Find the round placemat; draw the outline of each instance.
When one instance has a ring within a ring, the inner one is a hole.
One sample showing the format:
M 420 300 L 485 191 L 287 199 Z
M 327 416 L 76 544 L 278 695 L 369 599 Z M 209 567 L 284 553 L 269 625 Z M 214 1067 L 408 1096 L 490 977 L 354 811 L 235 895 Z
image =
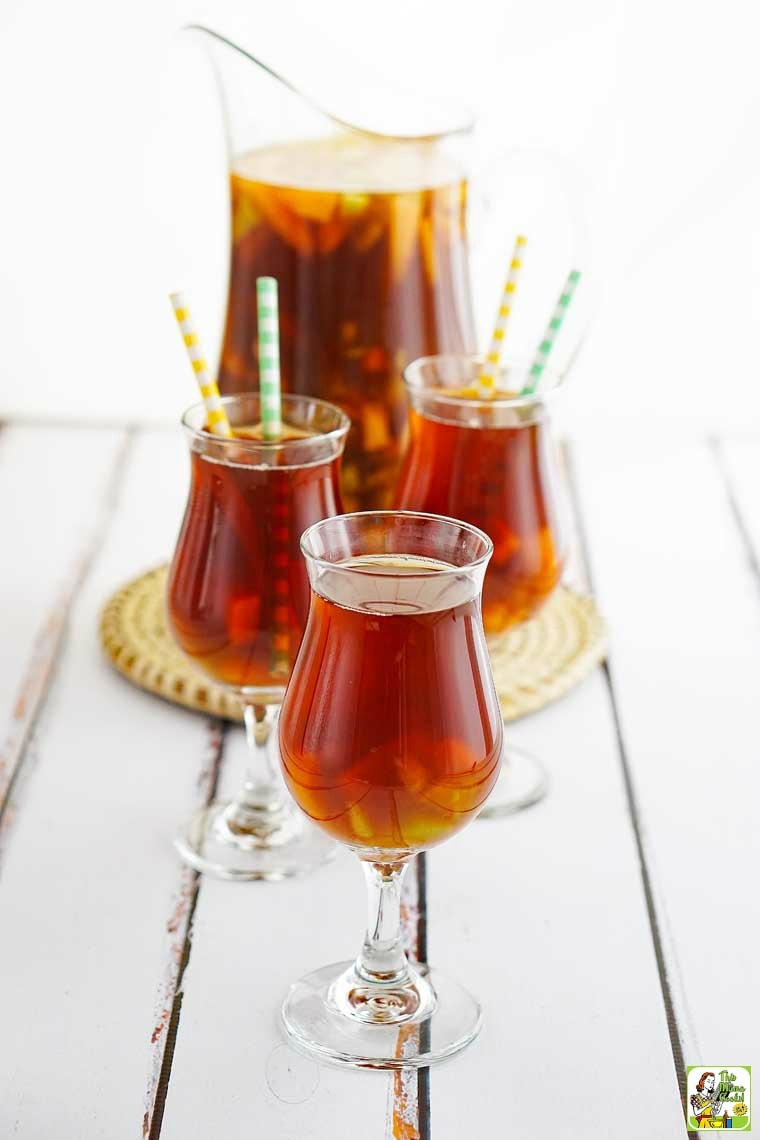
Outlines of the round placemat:
M 592 599 L 563 586 L 558 589 L 535 618 L 501 636 L 488 639 L 496 686 L 505 720 L 511 720 L 534 711 L 565 693 L 604 658 L 606 649 L 605 627 Z M 242 719 L 238 704 L 231 696 L 193 667 L 176 646 L 167 629 L 165 613 L 166 566 L 158 567 L 131 581 L 110 598 L 101 616 L 101 637 L 106 652 L 117 669 L 133 683 L 164 698 L 187 707 L 234 720 Z

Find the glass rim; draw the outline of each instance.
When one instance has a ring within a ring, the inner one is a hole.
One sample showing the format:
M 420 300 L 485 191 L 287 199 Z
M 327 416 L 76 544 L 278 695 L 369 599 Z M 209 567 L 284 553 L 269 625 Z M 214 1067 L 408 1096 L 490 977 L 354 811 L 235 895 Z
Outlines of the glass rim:
M 458 405 L 471 407 L 477 410 L 496 409 L 508 410 L 534 407 L 551 399 L 564 384 L 566 379 L 566 372 L 561 372 L 549 365 L 545 365 L 537 390 L 533 394 L 496 398 L 460 397 L 447 394 L 446 388 L 433 388 L 420 381 L 420 374 L 424 366 L 439 362 L 457 362 L 466 361 L 471 363 L 484 364 L 486 358 L 484 353 L 442 353 L 423 356 L 412 361 L 403 369 L 403 379 L 405 386 L 410 392 L 427 394 L 433 399 L 444 401 L 455 401 Z M 541 387 L 544 378 L 551 378 L 549 387 Z M 524 364 L 528 368 L 527 360 L 517 360 L 513 364 Z M 499 370 L 499 376 L 509 364 L 508 360 Z
M 317 521 L 304 530 L 301 536 L 299 545 L 302 553 L 307 560 L 331 570 L 341 570 L 347 573 L 370 575 L 378 571 L 357 566 L 347 567 L 338 562 L 333 562 L 307 548 L 307 544 L 312 534 L 332 523 L 364 518 L 412 518 L 449 524 L 469 533 L 483 541 L 485 549 L 482 555 L 461 566 L 445 565 L 434 570 L 421 570 L 410 573 L 404 577 L 430 577 L 442 574 L 460 574 L 477 569 L 489 562 L 494 550 L 493 542 L 486 532 L 474 525 L 451 516 L 441 515 L 428 512 L 386 509 L 355 512 L 346 512 Z
M 339 424 L 329 431 L 290 440 L 255 440 L 237 437 L 219 436 L 194 426 L 190 419 L 196 413 L 202 410 L 204 414 L 204 423 L 207 409 L 203 400 L 197 401 L 185 409 L 181 418 L 181 425 L 188 435 L 207 445 L 211 441 L 222 448 L 234 446 L 238 452 L 253 454 L 259 453 L 270 454 L 277 454 L 288 448 L 294 448 L 318 441 L 339 440 L 347 435 L 351 425 L 350 419 L 344 411 L 336 405 L 320 398 L 298 393 L 282 393 L 282 403 L 306 401 L 310 403 L 337 413 L 339 418 Z M 257 390 L 248 390 L 233 395 L 221 396 L 221 404 L 231 406 L 244 399 L 256 398 L 260 400 L 262 394 Z

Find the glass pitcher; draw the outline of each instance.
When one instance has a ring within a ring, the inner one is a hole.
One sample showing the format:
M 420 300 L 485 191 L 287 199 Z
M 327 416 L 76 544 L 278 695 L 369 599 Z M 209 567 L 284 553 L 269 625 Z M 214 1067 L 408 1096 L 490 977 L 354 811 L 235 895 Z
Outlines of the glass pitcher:
M 352 122 L 321 107 L 237 44 L 202 26 L 191 27 L 209 49 L 224 108 L 230 170 L 231 248 L 228 297 L 218 383 L 224 395 L 258 389 L 256 301 L 255 281 L 260 274 L 274 276 L 279 282 L 281 370 L 284 390 L 320 397 L 340 406 L 352 420 L 340 477 L 346 510 L 378 509 L 391 503 L 406 431 L 407 406 L 402 375 L 409 362 L 423 356 L 477 352 L 470 279 L 468 141 L 474 124 L 471 116 L 439 104 L 393 106 L 393 92 L 385 92 L 373 109 L 356 105 L 367 92 L 351 93 Z M 506 246 L 499 252 L 501 268 L 506 265 Z

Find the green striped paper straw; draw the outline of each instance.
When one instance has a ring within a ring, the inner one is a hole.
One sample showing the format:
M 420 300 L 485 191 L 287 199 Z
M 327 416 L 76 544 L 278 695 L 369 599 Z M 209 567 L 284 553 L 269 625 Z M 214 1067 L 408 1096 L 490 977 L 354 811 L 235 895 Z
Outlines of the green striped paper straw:
M 543 337 L 536 351 L 529 373 L 527 381 L 519 394 L 523 396 L 532 395 L 535 391 L 541 379 L 548 359 L 562 325 L 576 288 L 581 277 L 581 273 L 576 270 L 572 270 L 568 277 Z
M 262 437 L 266 440 L 278 440 L 282 433 L 281 387 L 279 349 L 278 294 L 276 278 L 259 276 L 256 283 L 257 289 L 259 383 L 262 427 Z

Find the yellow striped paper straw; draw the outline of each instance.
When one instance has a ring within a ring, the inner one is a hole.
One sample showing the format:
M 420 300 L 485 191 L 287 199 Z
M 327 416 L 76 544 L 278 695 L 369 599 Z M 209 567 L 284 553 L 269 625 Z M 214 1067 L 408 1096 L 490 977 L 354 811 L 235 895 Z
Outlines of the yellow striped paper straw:
M 524 250 L 527 244 L 527 238 L 520 234 L 516 239 L 508 274 L 503 290 L 490 344 L 478 382 L 481 396 L 487 397 L 492 394 L 496 385 L 506 332 L 507 325 L 511 315 Z
M 210 375 L 186 301 L 181 292 L 175 292 L 169 295 L 173 309 L 207 413 L 207 424 L 210 431 L 215 435 L 226 438 L 232 438 L 233 434 L 220 395 L 216 381 Z
M 547 361 L 562 325 L 581 275 L 580 271 L 572 270 L 568 277 L 543 337 L 537 348 L 526 382 L 519 395 L 533 395 L 541 379 Z

